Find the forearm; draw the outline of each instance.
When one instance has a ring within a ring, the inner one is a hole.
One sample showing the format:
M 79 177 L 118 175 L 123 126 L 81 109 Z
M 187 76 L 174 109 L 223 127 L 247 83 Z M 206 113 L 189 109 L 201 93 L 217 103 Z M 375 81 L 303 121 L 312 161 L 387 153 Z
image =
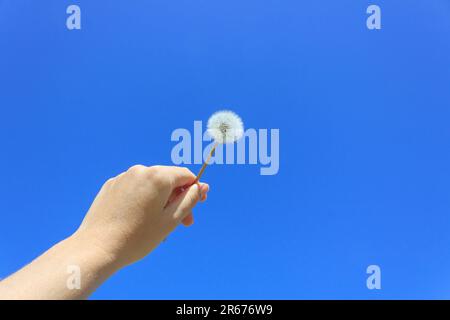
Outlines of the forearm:
M 74 235 L 62 241 L 51 248 L 31 263 L 6 279 L 0 282 L 0 299 L 82 299 L 86 298 L 102 283 L 117 270 L 114 257 L 110 256 L 93 243 L 89 241 L 89 238 L 79 234 Z

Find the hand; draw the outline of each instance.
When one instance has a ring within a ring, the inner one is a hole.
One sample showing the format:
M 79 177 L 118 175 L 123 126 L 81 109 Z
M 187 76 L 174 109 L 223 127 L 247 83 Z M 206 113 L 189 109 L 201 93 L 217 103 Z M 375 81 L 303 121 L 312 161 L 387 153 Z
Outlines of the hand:
M 199 200 L 205 201 L 209 188 L 207 184 L 200 183 L 191 185 L 195 180 L 195 175 L 187 168 L 159 166 L 147 167 L 139 165 L 132 167 L 127 171 L 107 181 L 103 186 L 94 201 L 80 227 L 73 236 L 99 248 L 121 267 L 132 263 L 146 256 L 181 223 L 187 226 L 193 224 L 192 209 Z

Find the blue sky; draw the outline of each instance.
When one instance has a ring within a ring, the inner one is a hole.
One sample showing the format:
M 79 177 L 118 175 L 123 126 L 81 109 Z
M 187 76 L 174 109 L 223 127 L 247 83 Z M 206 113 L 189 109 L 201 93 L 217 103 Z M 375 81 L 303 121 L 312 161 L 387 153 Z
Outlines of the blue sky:
M 241 115 L 247 128 L 280 129 L 280 170 L 276 176 L 260 176 L 259 165 L 214 165 L 207 169 L 203 179 L 212 185 L 208 201 L 197 208 L 194 227 L 180 228 L 149 257 L 117 273 L 93 295 L 93 299 L 197 299 L 233 298 L 310 299 L 450 298 L 450 4 L 449 0 L 387 1 L 324 0 L 318 1 L 279 0 L 65 1 L 0 0 L 0 167 L 0 278 L 6 277 L 76 229 L 104 181 L 135 164 L 171 164 L 171 132 L 177 128 L 193 129 L 193 120 L 206 120 L 212 112 L 227 107 Z M 72 3 L 82 7 L 82 29 L 70 31 L 66 29 L 66 7 Z M 366 9 L 372 3 L 382 7 L 382 30 L 366 29 Z M 381 266 L 382 290 L 366 289 L 366 267 L 373 264 Z M 190 165 L 195 173 L 201 165 Z

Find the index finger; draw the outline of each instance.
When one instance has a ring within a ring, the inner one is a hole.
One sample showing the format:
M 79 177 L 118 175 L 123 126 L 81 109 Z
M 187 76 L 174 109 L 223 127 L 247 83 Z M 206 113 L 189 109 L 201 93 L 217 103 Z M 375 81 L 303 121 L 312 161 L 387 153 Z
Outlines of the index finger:
M 177 188 L 191 185 L 195 180 L 196 176 L 189 169 L 185 167 L 169 166 L 158 166 L 164 176 L 167 178 L 173 189 Z

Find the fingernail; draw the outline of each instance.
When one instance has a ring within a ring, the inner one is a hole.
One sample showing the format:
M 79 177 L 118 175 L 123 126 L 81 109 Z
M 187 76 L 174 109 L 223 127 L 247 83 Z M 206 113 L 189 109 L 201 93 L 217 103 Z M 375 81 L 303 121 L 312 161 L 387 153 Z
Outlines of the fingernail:
M 201 184 L 200 191 L 201 189 L 202 194 L 209 192 L 209 185 L 205 183 Z

